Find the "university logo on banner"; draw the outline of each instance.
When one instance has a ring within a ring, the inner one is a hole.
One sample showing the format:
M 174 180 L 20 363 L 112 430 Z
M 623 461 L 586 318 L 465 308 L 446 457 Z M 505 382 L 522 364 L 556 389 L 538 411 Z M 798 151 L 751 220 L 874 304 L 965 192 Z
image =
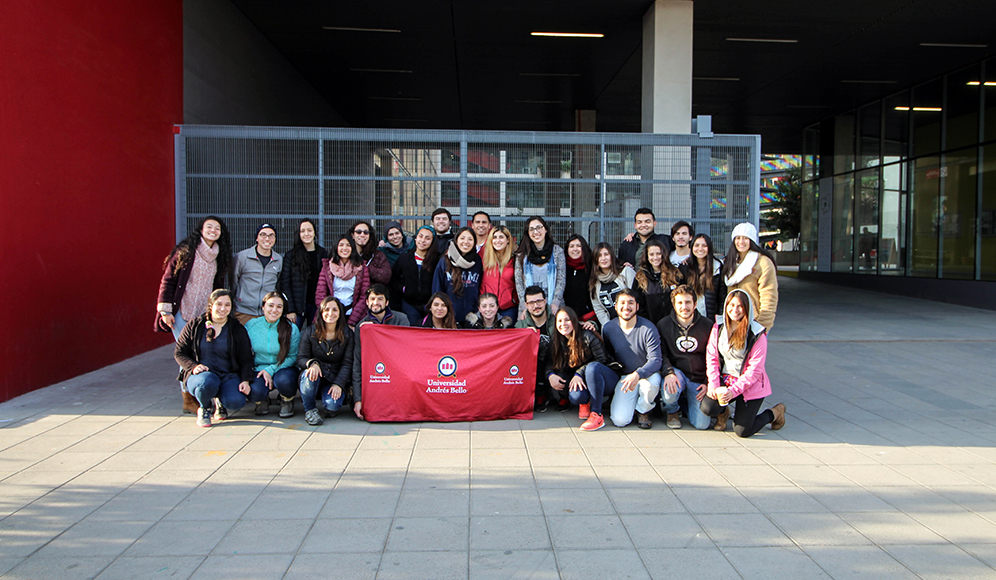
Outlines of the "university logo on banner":
M 380 325 L 361 325 L 361 351 L 362 396 L 364 415 L 368 421 L 466 421 L 515 418 L 532 419 L 538 335 L 532 329 L 482 330 L 459 330 L 442 333 L 438 330 Z

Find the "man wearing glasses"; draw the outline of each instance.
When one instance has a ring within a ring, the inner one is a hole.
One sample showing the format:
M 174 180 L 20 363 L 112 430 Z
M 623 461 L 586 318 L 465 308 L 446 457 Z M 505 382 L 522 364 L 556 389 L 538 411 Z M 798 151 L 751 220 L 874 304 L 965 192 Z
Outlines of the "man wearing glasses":
M 280 277 L 283 264 L 282 256 L 272 250 L 276 237 L 275 229 L 267 222 L 258 227 L 255 245 L 236 253 L 234 293 L 236 297 L 234 317 L 244 325 L 249 321 L 262 315 L 262 298 L 268 293 L 275 290 Z
M 515 328 L 532 328 L 540 334 L 540 339 L 537 356 L 537 367 L 536 394 L 534 410 L 538 412 L 546 412 L 553 391 L 546 385 L 546 378 L 542 372 L 549 347 L 551 334 L 554 330 L 555 317 L 548 305 L 545 292 L 541 287 L 534 285 L 525 289 L 526 316 L 515 324 Z M 566 397 L 562 406 L 566 409 Z

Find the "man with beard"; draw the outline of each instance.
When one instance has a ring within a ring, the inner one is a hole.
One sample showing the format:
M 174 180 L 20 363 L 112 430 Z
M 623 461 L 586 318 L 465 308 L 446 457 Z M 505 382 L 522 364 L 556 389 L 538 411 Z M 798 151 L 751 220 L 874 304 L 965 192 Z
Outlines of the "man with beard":
M 659 372 L 662 362 L 660 338 L 657 328 L 647 320 L 637 315 L 638 305 L 637 298 L 632 290 L 623 288 L 616 297 L 615 309 L 618 316 L 607 323 L 603 328 L 605 344 L 613 358 L 622 365 L 622 377 L 616 385 L 611 405 L 610 416 L 612 423 L 618 427 L 624 427 L 632 422 L 636 410 L 638 428 L 649 429 L 653 426 L 649 415 L 660 389 L 661 379 Z
M 663 357 L 661 373 L 662 379 L 662 407 L 667 416 L 667 426 L 676 429 L 681 427 L 679 403 L 682 391 L 686 396 L 689 422 L 697 429 L 708 429 L 712 419 L 700 411 L 700 403 L 706 392 L 706 349 L 713 324 L 696 310 L 696 295 L 690 285 L 681 284 L 671 292 L 673 310 L 670 315 L 660 320 L 657 325 L 661 339 Z M 722 424 L 725 428 L 727 416 L 723 416 Z
M 373 284 L 368 288 L 366 295 L 367 315 L 356 324 L 354 338 L 354 360 L 352 372 L 353 409 L 358 418 L 364 419 L 362 412 L 362 367 L 360 331 L 362 326 L 366 324 L 382 324 L 396 326 L 411 326 L 405 313 L 391 311 L 388 306 L 389 296 L 389 291 L 387 287 L 381 284 Z

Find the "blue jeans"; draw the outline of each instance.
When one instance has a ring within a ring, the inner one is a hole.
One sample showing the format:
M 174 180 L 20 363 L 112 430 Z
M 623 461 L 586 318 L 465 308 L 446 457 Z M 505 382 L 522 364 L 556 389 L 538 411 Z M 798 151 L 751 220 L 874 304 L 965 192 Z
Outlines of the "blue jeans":
M 512 307 L 503 310 L 499 310 L 498 314 L 498 318 L 506 316 L 510 318 L 513 322 L 513 323 L 517 321 L 518 313 L 518 305 L 513 305 Z
M 272 377 L 274 387 L 281 395 L 287 398 L 293 397 L 297 391 L 297 367 L 287 367 L 276 371 Z M 250 385 L 251 393 L 250 391 L 249 400 L 254 403 L 263 401 L 269 395 L 269 390 L 266 385 L 263 377 L 256 377 Z
M 334 398 L 328 393 L 331 383 L 323 377 L 320 377 L 314 381 L 309 380 L 305 371 L 301 372 L 299 384 L 303 404 L 306 412 L 316 408 L 316 396 L 320 395 L 323 404 L 326 410 L 334 412 L 337 411 L 343 406 L 345 395 L 344 387 L 338 398 Z
M 602 363 L 596 361 L 588 364 L 585 368 L 584 377 L 587 388 L 579 391 L 569 391 L 569 399 L 571 403 L 577 405 L 591 403 L 591 411 L 602 415 L 602 404 L 606 393 L 619 379 L 618 375 Z
M 697 393 L 700 383 L 691 382 L 679 369 L 674 368 L 674 374 L 679 383 L 679 393 L 674 395 L 674 401 L 673 405 L 667 405 L 666 390 L 662 386 L 662 406 L 665 412 L 670 413 L 678 412 L 679 408 L 678 399 L 681 392 L 684 392 L 688 408 L 688 418 L 693 427 L 700 430 L 708 429 L 711 424 L 711 418 L 701 411 L 701 405 L 697 398 Z
M 174 323 L 172 331 L 175 343 L 178 340 L 184 327 L 186 323 L 182 317 L 179 311 L 173 314 L 174 318 Z
M 654 408 L 657 395 L 660 390 L 661 379 L 660 374 L 655 372 L 645 379 L 639 380 L 636 388 L 629 392 L 623 392 L 621 387 L 622 383 L 621 379 L 615 384 L 615 392 L 611 403 L 610 418 L 613 424 L 618 427 L 624 427 L 633 421 L 634 411 L 646 414 Z
M 224 407 L 233 413 L 242 408 L 246 402 L 246 396 L 239 391 L 240 377 L 235 374 L 229 374 L 224 380 L 212 371 L 207 371 L 197 374 L 193 374 L 188 377 L 186 385 L 188 392 L 195 397 L 202 408 L 213 408 L 213 398 L 218 398 Z

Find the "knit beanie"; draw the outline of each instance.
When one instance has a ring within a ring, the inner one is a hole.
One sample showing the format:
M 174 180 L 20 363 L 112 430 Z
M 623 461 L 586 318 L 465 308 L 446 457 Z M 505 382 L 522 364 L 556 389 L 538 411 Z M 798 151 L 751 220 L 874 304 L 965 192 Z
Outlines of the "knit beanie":
M 731 234 L 731 241 L 740 235 L 748 238 L 756 244 L 759 243 L 757 229 L 752 224 L 745 222 L 736 225 Z

